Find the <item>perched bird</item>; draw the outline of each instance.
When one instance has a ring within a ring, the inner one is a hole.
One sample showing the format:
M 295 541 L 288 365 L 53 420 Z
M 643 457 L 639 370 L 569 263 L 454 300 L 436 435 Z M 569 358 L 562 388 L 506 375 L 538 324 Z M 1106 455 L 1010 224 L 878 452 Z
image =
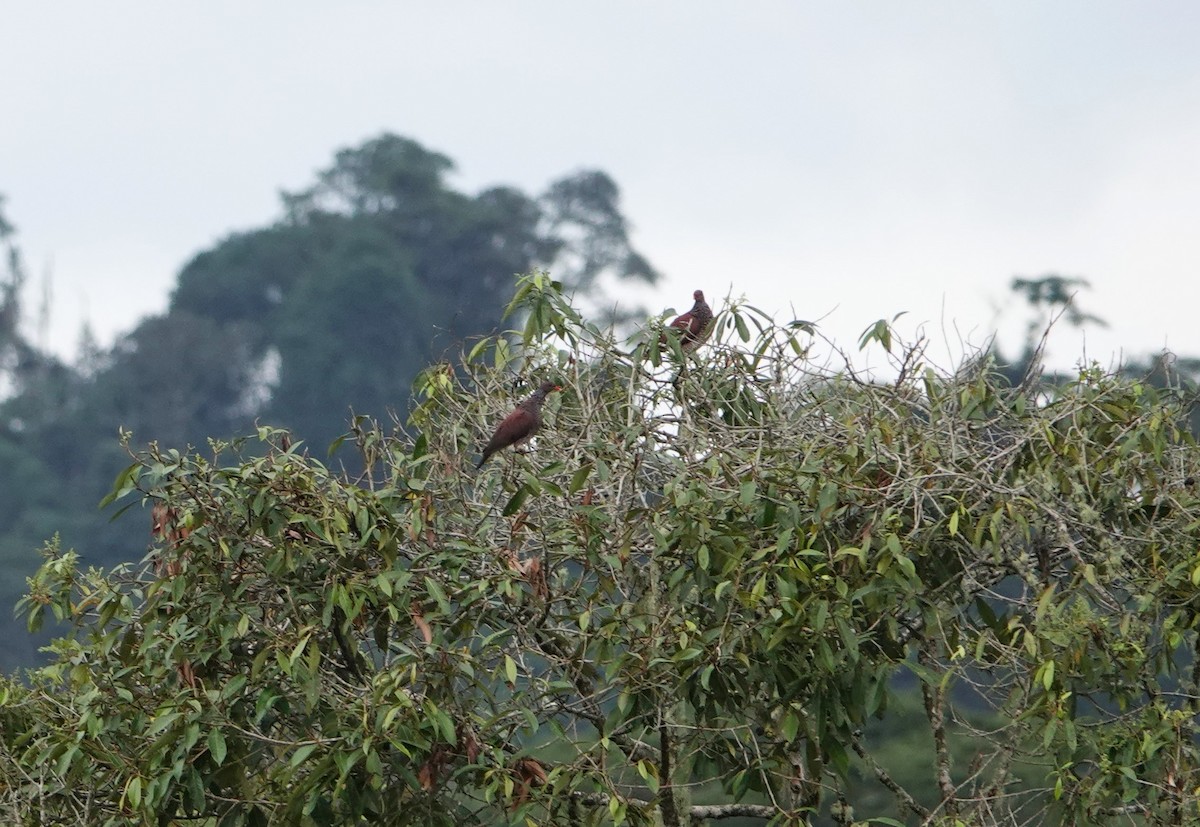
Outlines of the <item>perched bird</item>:
M 703 291 L 695 290 L 693 294 L 694 302 L 693 307 L 688 311 L 680 315 L 670 323 L 668 330 L 674 329 L 680 332 L 676 335 L 681 335 L 680 346 L 685 353 L 696 349 L 706 340 L 711 332 L 713 313 L 710 307 L 705 301 Z M 665 337 L 659 340 L 665 346 Z
M 482 451 L 482 456 L 475 468 L 480 468 L 493 454 L 508 447 L 523 444 L 535 434 L 541 425 L 541 412 L 543 404 L 548 394 L 553 391 L 559 391 L 562 387 L 547 380 L 531 395 L 517 405 L 515 409 L 503 419 Z

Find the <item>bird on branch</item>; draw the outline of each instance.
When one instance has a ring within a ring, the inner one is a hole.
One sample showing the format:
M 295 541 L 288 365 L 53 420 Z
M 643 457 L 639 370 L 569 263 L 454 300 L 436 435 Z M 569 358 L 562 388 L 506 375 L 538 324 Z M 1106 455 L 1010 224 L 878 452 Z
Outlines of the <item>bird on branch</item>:
M 711 332 L 714 315 L 701 290 L 695 290 L 693 294 L 694 302 L 693 307 L 673 320 L 667 329 L 667 333 L 674 331 L 680 337 L 680 349 L 686 353 L 693 351 L 706 341 Z M 666 332 L 660 340 L 660 345 L 666 345 Z
M 561 386 L 547 380 L 531 395 L 520 403 L 500 422 L 486 446 L 482 450 L 482 456 L 476 466 L 477 470 L 494 454 L 506 448 L 523 444 L 537 432 L 542 423 L 541 413 L 543 404 L 548 394 L 554 391 L 561 391 Z

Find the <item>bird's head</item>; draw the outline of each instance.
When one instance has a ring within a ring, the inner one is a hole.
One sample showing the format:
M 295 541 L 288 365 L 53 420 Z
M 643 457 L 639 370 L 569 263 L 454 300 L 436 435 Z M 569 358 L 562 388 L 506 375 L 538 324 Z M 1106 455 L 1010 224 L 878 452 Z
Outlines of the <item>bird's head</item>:
M 694 301 L 699 302 L 704 302 L 704 295 L 702 290 L 695 290 L 693 294 Z
M 551 392 L 562 390 L 562 386 L 552 381 L 544 381 L 540 386 L 540 390 L 543 394 L 547 394 Z

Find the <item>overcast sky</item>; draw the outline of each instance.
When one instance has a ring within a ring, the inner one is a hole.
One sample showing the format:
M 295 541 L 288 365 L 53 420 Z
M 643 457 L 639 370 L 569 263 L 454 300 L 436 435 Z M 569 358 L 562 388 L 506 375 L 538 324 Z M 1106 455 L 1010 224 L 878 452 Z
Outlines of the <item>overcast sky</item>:
M 1092 281 L 1082 306 L 1112 323 L 1087 334 L 1087 355 L 1107 364 L 1119 348 L 1134 356 L 1164 348 L 1200 356 L 1200 4 L 1193 2 L 699 2 L 276 2 L 136 3 L 9 3 L 0 10 L 0 190 L 34 278 L 26 299 L 35 306 L 48 275 L 53 297 L 48 346 L 71 355 L 86 318 L 104 343 L 165 306 L 178 270 L 191 256 L 235 230 L 259 227 L 279 217 L 278 191 L 304 187 L 337 150 L 389 130 L 417 140 L 457 162 L 454 185 L 469 191 L 504 182 L 536 194 L 552 179 L 582 167 L 602 168 L 618 182 L 639 246 L 667 277 L 651 302 L 683 308 L 696 286 L 719 298 L 731 290 L 766 309 L 815 320 L 847 346 L 874 319 L 908 310 L 903 327 L 981 341 L 1006 309 L 1008 342 L 1020 340 L 1021 307 L 1007 298 L 1010 278 L 1055 272 Z M 1068 366 L 1083 352 L 1079 336 L 1060 329 L 1051 354 Z

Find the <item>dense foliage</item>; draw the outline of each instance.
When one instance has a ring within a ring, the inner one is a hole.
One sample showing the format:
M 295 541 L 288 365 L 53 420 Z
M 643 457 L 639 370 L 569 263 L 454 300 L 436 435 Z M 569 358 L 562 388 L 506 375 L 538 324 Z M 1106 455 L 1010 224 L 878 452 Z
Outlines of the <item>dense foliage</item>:
M 87 342 L 77 366 L 38 351 L 22 333 L 21 287 L 26 280 L 12 228 L 0 214 L 0 245 L 6 248 L 7 278 L 0 278 L 0 485 L 6 504 L 0 523 L 0 604 L 11 608 L 37 564 L 36 549 L 56 532 L 90 562 L 109 565 L 141 555 L 142 526 L 109 519 L 95 509 L 115 473 L 127 462 L 115 440 L 118 428 L 131 429 L 140 441 L 181 447 L 247 432 L 259 418 L 286 427 L 313 445 L 326 446 L 347 428 L 352 411 L 386 419 L 389 411 L 407 411 L 410 385 L 420 370 L 456 342 L 496 331 L 512 292 L 513 276 L 537 266 L 551 266 L 581 298 L 618 284 L 656 281 L 657 273 L 632 246 L 615 183 L 600 171 L 579 171 L 556 181 L 537 197 L 502 185 L 469 195 L 450 186 L 451 160 L 409 139 L 387 134 L 339 152 L 308 190 L 283 196 L 284 216 L 270 226 L 235 234 L 194 257 L 181 271 L 167 313 L 145 319 L 107 351 Z M 0 651 L 0 668 L 34 662 L 31 648 Z
M 778 325 L 742 304 L 722 307 L 711 342 L 685 359 L 655 324 L 625 343 L 582 319 L 545 275 L 522 282 L 523 348 L 485 339 L 457 364 L 437 364 L 422 374 L 408 427 L 391 433 L 363 420 L 353 433 L 366 472 L 353 481 L 333 472 L 278 430 L 197 453 L 151 447 L 119 478 L 113 495 L 153 521 L 156 543 L 142 566 L 81 572 L 74 554 L 51 546 L 24 608 L 33 623 L 50 614 L 76 626 L 28 686 L 0 685 L 0 805 L 12 823 L 178 824 L 684 824 L 739 818 L 783 824 L 1183 824 L 1200 817 L 1196 716 L 1200 700 L 1197 454 L 1179 394 L 1089 369 L 1053 391 L 1007 384 L 984 359 L 949 373 L 927 364 L 883 322 L 867 331 L 862 345 L 891 353 L 896 375 L 884 384 L 815 364 L 804 325 Z M 548 376 L 563 384 L 529 453 L 503 453 L 477 474 L 470 467 L 481 438 L 529 384 Z M 899 760 L 878 746 L 900 728 L 915 734 Z

